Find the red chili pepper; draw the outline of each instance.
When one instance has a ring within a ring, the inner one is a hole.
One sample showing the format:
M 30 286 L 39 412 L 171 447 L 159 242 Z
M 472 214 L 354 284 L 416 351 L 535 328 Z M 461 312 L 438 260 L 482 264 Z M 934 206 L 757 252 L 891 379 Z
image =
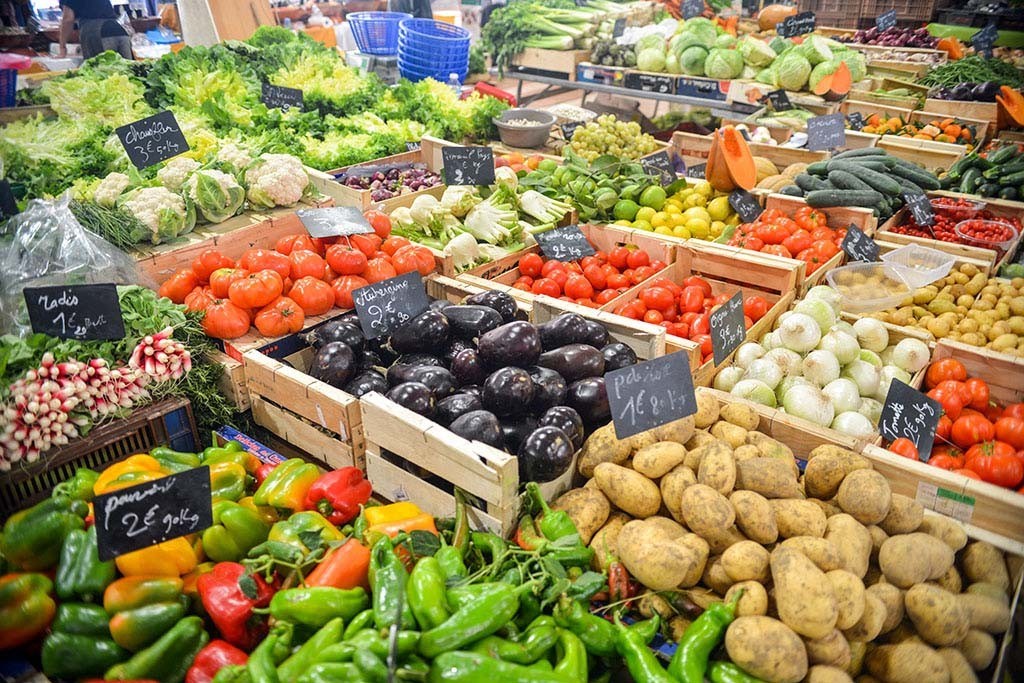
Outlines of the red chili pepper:
M 197 588 L 205 610 L 226 641 L 245 650 L 251 650 L 268 632 L 267 620 L 254 614 L 252 610 L 268 606 L 275 590 L 258 575 L 246 575 L 245 569 L 241 564 L 232 562 L 217 563 L 210 573 L 204 574 L 197 579 Z M 240 580 L 245 577 L 244 584 L 249 586 L 249 590 L 244 592 Z
M 630 588 L 630 576 L 624 565 L 617 561 L 613 561 L 609 566 L 608 571 L 609 597 L 612 602 L 616 602 L 634 597 L 634 595 Z
M 240 649 L 221 639 L 216 639 L 209 642 L 196 656 L 186 675 L 185 683 L 210 683 L 221 668 L 231 665 L 245 665 L 248 660 L 248 655 Z
M 365 478 L 361 470 L 355 467 L 343 467 L 320 476 L 308 490 L 305 501 L 305 509 L 316 510 L 335 525 L 342 525 L 354 519 L 359 513 L 360 507 L 368 502 L 372 493 L 372 485 Z

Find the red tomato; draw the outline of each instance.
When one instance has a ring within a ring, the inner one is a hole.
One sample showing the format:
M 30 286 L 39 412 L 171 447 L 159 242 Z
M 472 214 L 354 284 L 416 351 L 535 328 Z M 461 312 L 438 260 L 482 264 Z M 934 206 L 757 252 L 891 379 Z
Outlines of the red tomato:
M 312 251 L 322 256 L 324 252 L 324 246 L 321 240 L 316 239 L 304 234 L 298 234 L 294 235 L 288 235 L 279 239 L 275 245 L 275 250 L 285 255 L 289 255 L 296 250 L 307 250 Z
M 656 286 L 663 287 L 672 292 L 674 297 L 678 297 L 683 291 L 684 287 L 677 283 L 666 277 L 658 277 L 650 281 L 650 286 Z
M 693 286 L 699 286 L 704 292 L 704 296 L 708 297 L 712 296 L 712 287 L 708 281 L 698 276 L 689 276 L 681 283 L 682 287 Z
M 627 288 L 632 285 L 632 283 L 629 278 L 619 273 L 607 275 L 606 282 L 607 287 L 617 289 L 622 289 Z
M 652 260 L 649 265 L 653 269 L 658 272 L 668 266 L 666 263 L 660 260 Z
M 335 303 L 339 308 L 348 309 L 354 308 L 352 292 L 371 283 L 362 277 L 354 275 L 342 275 L 335 279 L 331 286 L 335 299 Z
M 632 276 L 632 280 L 634 284 L 639 284 L 647 280 L 656 274 L 656 270 L 650 266 L 640 266 L 635 269 Z
M 375 234 L 362 234 L 346 237 L 351 246 L 363 252 L 367 257 L 372 259 L 383 243 L 383 240 Z
M 554 269 L 550 271 L 546 277 L 557 284 L 560 290 L 562 292 L 569 277 L 569 271 L 563 268 L 564 269 Z
M 784 241 L 790 235 L 790 231 L 777 224 L 762 224 L 754 229 L 754 236 L 762 241 L 767 245 L 781 245 Z
M 650 261 L 649 255 L 644 251 L 640 249 L 634 249 L 636 250 L 631 250 L 627 257 L 627 265 L 631 268 L 637 268 L 649 265 Z
M 693 335 L 691 327 L 691 340 L 700 345 L 702 357 L 707 358 L 713 354 L 713 350 L 712 341 L 710 335 L 705 333 Z
M 962 461 L 948 455 L 934 455 L 928 459 L 928 464 L 946 470 L 954 470 L 962 467 L 964 465 Z
M 809 248 L 813 242 L 809 232 L 803 229 L 798 229 L 783 241 L 782 245 L 786 247 L 791 254 L 797 254 L 805 249 Z
M 1016 457 L 1015 452 L 1011 445 L 996 441 L 989 441 L 971 447 L 967 452 L 965 468 L 975 472 L 983 480 L 1000 486 L 1014 488 L 1024 480 L 1024 461 Z
M 633 319 L 640 320 L 646 312 L 646 309 L 641 300 L 634 300 L 618 307 L 615 312 L 620 315 Z
M 761 253 L 771 254 L 787 258 L 792 258 L 792 254 L 783 244 L 769 244 L 762 249 Z
M 289 297 L 302 309 L 306 316 L 312 316 L 324 314 L 335 305 L 335 295 L 330 285 L 316 278 L 307 276 L 295 281 L 289 293 Z
M 677 322 L 671 322 L 666 328 L 666 333 L 683 338 L 688 338 L 689 334 L 689 326 L 687 323 Z
M 965 381 L 965 386 L 969 393 L 971 398 L 969 403 L 970 407 L 983 412 L 989 405 L 990 393 L 988 384 L 984 380 L 977 378 L 971 378 Z
M 895 440 L 889 445 L 888 450 L 893 453 L 902 457 L 915 460 L 919 460 L 919 453 L 917 448 L 913 442 L 908 438 L 900 437 Z
M 996 421 L 994 426 L 995 430 L 995 438 L 1000 441 L 1008 443 L 1016 449 L 1024 449 L 1024 419 L 1013 417 L 1002 417 Z
M 397 236 L 388 237 L 382 244 L 380 249 L 389 255 L 392 255 L 398 251 L 401 247 L 411 244 L 409 240 L 403 237 Z
M 691 338 L 695 341 L 697 341 L 696 336 L 709 335 L 710 329 L 710 316 L 707 314 L 701 314 L 696 317 L 691 324 Z
M 548 260 L 543 263 L 541 270 L 541 275 L 544 277 L 549 277 L 550 273 L 556 270 L 565 270 L 565 263 L 555 260 Z
M 652 287 L 646 288 L 639 293 L 639 298 L 648 309 L 653 309 L 661 311 L 667 310 L 672 304 L 674 300 L 671 292 L 667 289 L 660 287 Z
M 949 380 L 941 382 L 936 388 L 945 391 L 954 391 L 959 397 L 966 410 L 972 399 L 972 394 L 964 382 Z
M 362 275 L 366 270 L 368 258 L 363 252 L 348 245 L 338 243 L 328 247 L 326 251 L 326 260 L 332 271 L 340 275 Z
M 594 288 L 590 282 L 585 276 L 578 274 L 573 274 L 567 277 L 564 287 L 564 291 L 566 295 L 575 299 L 585 299 L 589 300 L 594 294 Z
M 1020 419 L 1024 419 L 1024 403 L 1017 403 L 1006 406 L 1001 413 L 1003 417 L 1014 417 Z
M 704 289 L 697 285 L 689 285 L 683 289 L 679 297 L 679 303 L 680 309 L 684 312 L 693 312 L 698 313 L 702 310 L 705 298 L 705 293 Z
M 759 320 L 766 314 L 769 307 L 767 300 L 763 297 L 756 295 L 745 297 L 743 304 L 744 314 L 755 322 Z
M 756 251 L 761 251 L 765 245 L 764 241 L 758 237 L 754 236 L 751 236 L 744 238 L 742 244 L 745 248 Z
M 248 277 L 249 271 L 239 268 L 223 268 L 215 271 L 210 275 L 209 287 L 213 296 L 219 299 L 227 298 L 230 286 L 234 281 Z
M 297 249 L 292 251 L 288 258 L 291 265 L 289 276 L 293 281 L 308 276 L 319 278 L 323 278 L 325 271 L 325 260 L 313 251 L 302 249 Z
M 192 262 L 191 267 L 196 276 L 199 283 L 204 284 L 208 282 L 210 274 L 214 271 L 220 268 L 231 268 L 236 266 L 234 260 L 225 256 L 215 249 L 208 249 L 203 252 Z
M 191 268 L 178 271 L 162 284 L 158 291 L 159 296 L 168 298 L 176 304 L 182 304 L 187 296 L 199 285 L 199 279 Z
M 512 287 L 523 291 L 532 292 L 532 283 L 528 283 L 521 279 L 515 282 Z
M 953 359 L 944 359 L 931 363 L 926 372 L 925 379 L 925 388 L 932 389 L 940 383 L 947 380 L 966 381 L 967 377 L 967 371 L 965 366 L 959 360 Z
M 254 309 L 261 308 L 281 296 L 284 284 L 282 276 L 276 271 L 269 269 L 265 269 L 248 275 L 231 283 L 228 288 L 229 298 L 232 304 L 243 309 Z M 283 258 L 287 261 L 287 257 L 277 254 Z
M 603 290 L 607 285 L 607 277 L 601 266 L 597 263 L 593 263 L 584 267 L 583 274 L 595 290 Z
M 560 296 L 562 292 L 560 286 L 554 281 L 548 278 L 541 277 L 535 280 L 531 287 L 531 291 L 535 294 L 541 294 L 556 297 Z
M 941 415 L 938 422 L 936 430 L 936 437 L 941 440 L 945 441 L 949 440 L 953 422 L 948 415 Z
M 519 270 L 522 275 L 526 275 L 535 278 L 540 276 L 544 262 L 540 255 L 536 253 L 529 253 L 520 258 L 519 263 Z
M 393 257 L 393 261 L 401 260 L 405 270 L 398 271 L 398 264 L 394 262 L 396 272 L 403 273 L 418 270 L 421 276 L 426 276 L 433 272 L 435 268 L 435 260 L 433 255 L 429 249 L 421 245 L 411 244 L 397 250 Z
M 936 387 L 927 393 L 928 396 L 939 402 L 950 419 L 955 421 L 959 417 L 964 405 L 960 393 L 954 389 L 943 388 L 943 389 Z
M 660 311 L 656 310 L 648 310 L 643 317 L 644 322 L 655 324 L 660 324 L 665 320 L 664 315 Z
M 609 288 L 598 292 L 594 298 L 595 303 L 602 305 L 606 304 L 619 295 L 619 291 L 614 289 Z
M 288 257 L 275 251 L 257 248 L 246 250 L 239 262 L 238 266 L 254 273 L 268 269 L 273 270 L 279 274 L 282 278 L 289 277 L 291 270 L 291 263 Z
M 608 263 L 621 270 L 627 267 L 628 258 L 630 254 L 630 250 L 624 246 L 617 246 L 608 253 Z
M 376 235 L 382 239 L 387 239 L 390 235 L 392 227 L 391 221 L 388 215 L 382 212 L 374 210 L 364 212 L 364 216 L 370 224 Z
M 959 448 L 967 448 L 975 444 L 993 439 L 995 434 L 994 426 L 986 418 L 980 415 L 962 415 L 952 423 L 951 439 Z
M 362 276 L 371 284 L 395 277 L 397 276 L 397 272 L 390 262 L 381 258 L 375 258 L 368 261 L 366 269 Z
M 977 473 L 970 469 L 963 468 L 951 470 L 955 473 L 972 479 L 981 481 L 982 477 Z

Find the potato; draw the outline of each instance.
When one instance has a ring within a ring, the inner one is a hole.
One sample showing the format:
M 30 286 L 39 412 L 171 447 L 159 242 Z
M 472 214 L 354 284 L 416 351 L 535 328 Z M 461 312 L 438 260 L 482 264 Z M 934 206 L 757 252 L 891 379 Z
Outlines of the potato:
M 882 545 L 890 536 L 876 524 L 867 526 L 871 539 L 871 559 L 877 562 L 878 553 Z
M 1005 591 L 998 585 L 982 582 L 973 583 L 967 587 L 966 592 L 976 594 L 985 595 L 1001 602 L 1007 605 L 1008 597 Z
M 725 644 L 729 659 L 751 675 L 775 683 L 797 683 L 803 679 L 808 670 L 807 653 L 799 636 L 782 622 L 765 616 L 743 616 L 733 621 L 726 631 Z
M 705 429 L 711 426 L 719 419 L 720 411 L 719 400 L 709 393 L 702 391 L 696 392 L 696 398 L 697 412 L 693 415 L 695 427 L 699 429 Z
M 652 444 L 657 442 L 658 440 L 652 431 L 648 430 L 629 437 L 629 443 L 632 451 L 634 452 Z
M 694 433 L 684 445 L 688 451 L 694 449 L 716 440 L 716 439 L 705 430 L 699 429 L 694 432 Z
M 832 586 L 824 574 L 803 554 L 791 548 L 779 546 L 772 551 L 770 558 L 771 573 L 774 585 L 774 597 L 780 620 L 799 634 L 811 638 L 822 638 L 835 628 L 838 615 L 838 605 Z
M 734 510 L 728 500 L 714 489 L 706 485 L 698 483 L 688 487 L 683 492 L 681 502 L 681 512 L 686 523 L 689 528 L 702 536 L 717 531 L 724 531 L 733 525 L 735 518 Z
M 733 457 L 735 461 L 746 460 L 762 457 L 761 453 L 756 446 L 749 444 L 745 444 L 733 450 Z
M 645 590 L 640 597 L 637 609 L 644 618 L 649 619 L 657 615 L 663 620 L 669 620 L 676 612 L 666 598 L 660 593 L 649 590 Z
M 695 472 L 698 472 L 701 464 L 709 452 L 716 452 L 732 455 L 732 447 L 723 441 L 718 439 L 714 439 L 687 452 L 684 463 Z
M 713 449 L 706 454 L 700 463 L 697 475 L 697 481 L 713 488 L 726 497 L 732 492 L 736 479 L 736 463 L 732 452 L 728 452 L 724 449 Z
M 778 537 L 778 530 L 771 506 L 767 499 L 754 491 L 735 491 L 730 495 L 729 500 L 734 509 L 736 523 L 739 528 L 748 538 L 764 545 L 774 543 Z
M 964 575 L 970 583 L 983 582 L 995 584 L 1008 591 L 1010 584 L 1009 575 L 1002 552 L 987 542 L 977 541 L 969 544 L 964 550 L 961 556 L 961 564 Z
M 686 444 L 694 433 L 695 417 L 692 415 L 673 421 L 650 430 L 653 437 L 660 441 L 674 442 L 680 444 Z
M 639 520 L 627 522 L 620 531 L 617 540 L 617 553 L 625 568 L 646 587 L 656 590 L 667 590 L 676 588 L 688 573 L 695 561 L 694 557 L 685 547 L 669 538 L 662 529 Z
M 727 549 L 736 544 L 748 540 L 734 525 L 724 530 L 714 530 L 701 535 L 708 543 L 712 553 L 717 554 L 723 554 Z
M 888 583 L 877 583 L 865 589 L 867 593 L 879 599 L 886 608 L 886 618 L 882 625 L 880 634 L 888 633 L 894 629 L 902 622 L 905 613 L 903 592 L 897 587 Z
M 822 511 L 826 518 L 840 514 L 845 514 L 835 503 L 830 500 L 822 500 L 815 498 L 809 498 L 808 500 L 818 506 Z
M 868 670 L 873 676 L 887 683 L 949 683 L 949 672 L 944 660 L 936 651 L 925 645 L 913 643 L 902 643 L 898 645 L 887 645 L 879 647 L 869 653 L 865 662 Z
M 675 540 L 676 543 L 688 548 L 691 552 L 695 561 L 693 566 L 680 583 L 680 587 L 688 588 L 697 585 L 703 575 L 710 552 L 709 543 L 697 534 L 691 533 L 687 533 Z
M 849 644 L 839 629 L 833 629 L 828 635 L 818 639 L 803 638 L 806 647 L 809 663 L 840 667 L 845 669 L 849 664 L 851 656 Z
M 661 530 L 670 538 L 674 540 L 680 538 L 689 533 L 682 525 L 667 517 L 658 515 L 647 518 L 645 521 L 650 526 Z
M 936 581 L 939 587 L 951 593 L 956 594 L 960 593 L 962 589 L 962 580 L 957 569 L 954 564 L 940 577 Z
M 792 464 L 781 459 L 761 457 L 737 462 L 737 477 L 735 485 L 737 489 L 750 490 L 758 493 L 767 498 L 800 498 L 804 497 Z
M 967 543 L 967 535 L 961 524 L 945 516 L 936 514 L 929 514 L 924 517 L 917 531 L 927 533 L 944 541 L 955 552 L 961 550 Z
M 887 581 L 901 588 L 908 588 L 915 584 L 940 577 L 953 563 L 953 551 L 943 542 L 928 534 L 916 532 L 909 534 L 890 537 L 883 543 L 878 556 L 879 565 Z
M 761 544 L 749 540 L 737 543 L 729 547 L 722 555 L 722 561 L 723 569 L 733 582 L 738 582 L 750 580 L 764 582 L 768 577 L 769 553 Z
M 852 683 L 852 679 L 843 669 L 839 668 L 821 665 L 815 665 L 810 668 L 804 680 L 804 683 Z
M 618 511 L 611 513 L 606 522 L 590 541 L 589 547 L 595 552 L 590 566 L 598 571 L 607 571 L 608 565 L 617 558 L 617 541 L 618 535 L 625 523 L 631 520 L 629 515 Z
M 863 670 L 863 665 L 867 652 L 867 644 L 862 642 L 849 642 L 851 658 L 850 664 L 844 669 L 852 676 L 859 674 Z M 861 682 L 860 677 L 857 682 Z
M 834 497 L 843 479 L 851 472 L 858 469 L 871 469 L 870 461 L 855 453 L 835 446 L 819 446 L 813 450 L 809 456 L 805 472 L 805 483 L 808 494 L 816 498 L 827 499 Z
M 988 668 L 995 656 L 997 649 L 997 643 L 991 635 L 983 631 L 971 628 L 964 640 L 955 646 L 965 657 L 975 671 L 982 671 Z
M 885 477 L 876 471 L 859 469 L 848 474 L 840 485 L 836 497 L 837 504 L 847 513 L 863 524 L 877 524 L 886 518 L 891 505 L 891 490 Z
M 806 536 L 823 537 L 826 529 L 826 518 L 822 510 L 814 503 L 808 500 L 788 499 L 774 499 L 769 501 L 780 536 L 787 538 L 797 536 Z
M 606 522 L 610 513 L 610 505 L 608 500 L 601 491 L 584 488 L 577 488 L 566 492 L 557 498 L 552 505 L 553 509 L 565 511 L 572 519 L 579 533 L 582 543 L 587 544 Z
M 892 494 L 890 510 L 886 516 L 878 525 L 889 535 L 904 534 L 916 531 L 922 522 L 924 511 L 923 506 L 915 500 L 900 494 Z
M 742 428 L 746 431 L 756 431 L 760 423 L 759 416 L 753 407 L 745 404 L 735 403 L 727 403 L 721 407 L 719 418 Z
M 871 559 L 872 541 L 869 529 L 848 514 L 841 513 L 827 518 L 824 538 L 832 542 L 839 555 L 842 568 L 861 578 L 865 576 Z
M 656 514 L 661 506 L 661 497 L 658 485 L 636 471 L 614 464 L 605 462 L 597 465 L 593 473 L 602 492 L 615 506 L 634 517 L 642 519 Z
M 680 464 L 662 477 L 659 483 L 659 489 L 665 506 L 673 517 L 679 522 L 683 521 L 680 509 L 682 494 L 686 487 L 696 483 L 696 474 L 684 464 Z
M 1008 630 L 1010 624 L 1011 612 L 1007 604 L 997 599 L 977 593 L 964 593 L 955 596 L 959 605 L 963 610 L 971 628 L 975 628 L 994 634 L 1000 634 Z
M 798 469 L 796 465 L 792 449 L 787 445 L 769 436 L 758 431 L 752 431 L 747 434 L 746 443 L 755 446 L 763 457 L 774 458 L 783 460 L 791 464 L 794 474 L 798 474 Z
M 878 636 L 887 617 L 884 603 L 872 594 L 865 592 L 864 611 L 860 620 L 852 627 L 843 631 L 844 635 L 848 641 L 870 642 Z
M 842 568 L 841 554 L 834 543 L 826 539 L 810 536 L 796 536 L 784 540 L 780 546 L 795 549 L 803 554 L 810 560 L 823 572 L 827 572 Z
M 668 636 L 672 641 L 677 642 L 681 639 L 692 622 L 691 620 L 679 615 L 675 615 L 668 620 Z
M 743 592 L 737 603 L 736 610 L 736 616 L 762 616 L 768 613 L 768 597 L 767 592 L 763 585 L 756 581 L 742 581 L 732 585 L 725 594 L 724 601 L 729 603 L 741 589 Z
M 685 460 L 687 452 L 684 446 L 678 443 L 670 441 L 660 441 L 635 451 L 632 461 L 632 466 L 634 470 L 651 479 L 659 479 Z
M 859 621 L 863 614 L 865 598 L 865 589 L 859 577 L 847 571 L 839 569 L 831 571 L 825 574 L 831 584 L 837 602 L 838 612 L 836 623 L 836 628 L 841 629 L 851 628 Z
M 736 448 L 746 443 L 747 430 L 728 422 L 722 421 L 718 421 L 711 427 L 710 432 L 713 436 L 729 445 L 732 448 Z
M 938 649 L 938 654 L 942 657 L 950 673 L 950 683 L 978 683 L 978 679 L 970 664 L 964 655 L 957 649 L 950 647 Z
M 966 636 L 969 626 L 967 611 L 959 603 L 956 596 L 940 588 L 927 584 L 918 584 L 908 589 L 904 597 L 905 607 L 907 615 L 913 623 L 919 635 L 930 644 L 938 646 L 948 646 L 957 643 Z
M 588 478 L 593 477 L 595 469 L 598 464 L 609 462 L 620 466 L 628 459 L 632 451 L 629 439 L 621 440 L 616 437 L 613 424 L 610 423 L 597 429 L 588 437 L 580 451 L 577 467 L 581 475 Z

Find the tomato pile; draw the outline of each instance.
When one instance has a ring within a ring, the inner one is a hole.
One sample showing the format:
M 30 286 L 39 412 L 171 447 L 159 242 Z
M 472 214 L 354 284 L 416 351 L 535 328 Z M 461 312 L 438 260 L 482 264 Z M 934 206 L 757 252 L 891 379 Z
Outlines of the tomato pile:
M 608 303 L 631 287 L 640 284 L 667 266 L 661 260 L 651 260 L 649 254 L 634 245 L 617 246 L 609 251 L 597 251 L 594 255 L 572 262 L 564 262 L 552 259 L 545 259 L 537 253 L 529 253 L 520 258 L 518 266 L 520 275 L 512 287 L 525 291 L 556 297 L 590 307 L 598 307 Z
M 806 262 L 806 273 L 811 274 L 841 250 L 841 244 L 847 232 L 846 228 L 835 229 L 827 225 L 827 216 L 819 210 L 805 206 L 797 210 L 792 218 L 780 209 L 765 210 L 755 222 L 738 225 L 727 243 L 756 251 L 797 259 Z
M 979 246 L 978 241 L 991 241 L 998 242 L 1008 240 L 1012 235 L 1009 229 L 1004 232 L 1005 236 L 1001 239 L 980 235 L 971 239 L 965 239 L 956 233 L 956 225 L 964 220 L 968 211 L 978 221 L 995 221 L 1012 225 L 1019 233 L 1021 229 L 1021 220 L 1016 217 L 997 216 L 988 210 L 974 211 L 975 203 L 963 199 L 944 198 L 941 207 L 932 206 L 935 211 L 935 221 L 930 230 L 918 225 L 912 216 L 908 216 L 905 224 L 891 228 L 894 233 L 960 244 Z
M 213 249 L 206 250 L 187 268 L 178 271 L 160 286 L 159 294 L 193 310 L 206 311 L 202 324 L 208 336 L 220 339 L 232 339 L 245 335 L 253 325 L 263 336 L 276 337 L 297 332 L 303 328 L 306 316 L 322 315 L 336 306 L 343 309 L 354 308 L 352 292 L 364 286 L 416 270 L 425 276 L 434 270 L 435 262 L 430 250 L 401 237 L 390 237 L 391 224 L 387 214 L 369 210 L 364 214 L 374 229 L 374 233 L 331 238 L 313 238 L 305 234 L 290 235 L 280 238 L 273 249 L 251 248 L 236 261 Z
M 1016 235 L 1016 231 L 1006 222 L 999 220 L 989 220 L 973 219 L 962 222 L 956 226 L 956 232 L 967 242 L 985 248 L 991 248 L 1001 255 L 1005 251 L 1003 245 L 1013 239 Z
M 944 411 L 936 430 L 936 445 L 932 450 L 929 464 L 1024 493 L 1024 422 L 1024 402 L 1000 407 L 991 400 L 989 386 L 983 379 L 969 377 L 965 366 L 957 359 L 944 359 L 931 363 L 925 375 L 926 394 L 940 403 Z M 917 450 L 909 439 L 900 438 L 891 444 L 888 450 L 905 457 L 918 459 Z

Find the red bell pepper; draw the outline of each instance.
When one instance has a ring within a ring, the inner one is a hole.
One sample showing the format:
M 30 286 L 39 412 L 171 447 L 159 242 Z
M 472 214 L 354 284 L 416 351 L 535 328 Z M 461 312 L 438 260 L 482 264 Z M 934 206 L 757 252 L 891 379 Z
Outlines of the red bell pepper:
M 262 484 L 268 475 L 277 467 L 279 463 L 273 462 L 274 463 L 268 462 L 262 464 L 253 472 L 257 487 Z
M 358 515 L 361 506 L 368 502 L 372 493 L 372 485 L 365 478 L 361 470 L 354 467 L 344 467 L 321 475 L 313 484 L 306 495 L 305 509 L 318 511 L 332 523 L 339 526 L 347 523 Z
M 240 563 L 222 562 L 214 566 L 212 571 L 199 577 L 196 583 L 202 603 L 207 613 L 226 641 L 244 650 L 251 650 L 268 632 L 267 618 L 254 615 L 253 610 L 268 606 L 275 590 L 258 575 L 248 575 L 245 582 L 250 588 L 244 592 L 239 580 L 245 575 L 245 569 Z
M 246 665 L 249 655 L 224 640 L 216 639 L 209 642 L 196 656 L 186 675 L 185 683 L 210 683 L 221 668 L 231 665 Z

